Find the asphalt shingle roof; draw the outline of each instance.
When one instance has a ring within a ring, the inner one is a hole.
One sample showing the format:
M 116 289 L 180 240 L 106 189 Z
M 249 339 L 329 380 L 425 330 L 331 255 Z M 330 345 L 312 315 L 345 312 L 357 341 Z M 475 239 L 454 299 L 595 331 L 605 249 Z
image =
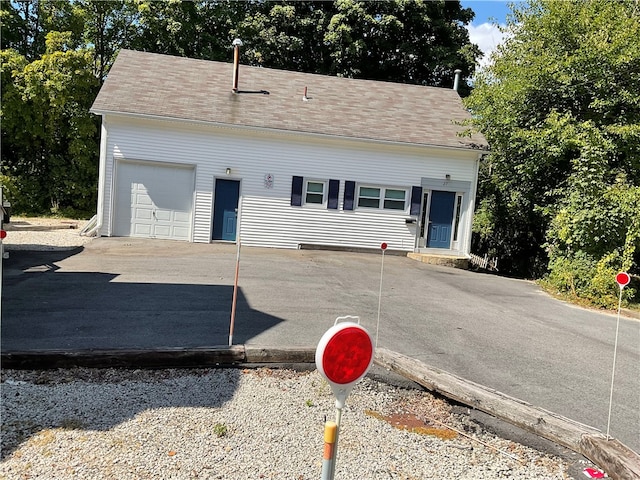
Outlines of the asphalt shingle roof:
M 486 149 L 487 143 L 482 135 L 458 136 L 466 128 L 453 123 L 470 118 L 457 92 L 450 89 L 336 77 L 239 65 L 239 94 L 232 93 L 233 63 L 216 62 L 127 50 L 121 50 L 92 107 L 95 113 L 120 113 L 232 125 L 414 144 L 476 149 Z M 302 101 L 306 86 L 308 101 Z M 268 95 L 254 92 L 267 91 Z

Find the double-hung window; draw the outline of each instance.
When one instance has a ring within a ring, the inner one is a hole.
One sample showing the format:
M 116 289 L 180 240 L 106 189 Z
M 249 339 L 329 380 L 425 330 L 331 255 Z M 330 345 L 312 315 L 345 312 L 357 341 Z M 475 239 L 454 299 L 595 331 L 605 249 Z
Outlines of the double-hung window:
M 358 196 L 357 203 L 358 207 L 362 207 L 404 211 L 406 208 L 407 190 L 405 189 L 380 187 L 360 186 L 358 190 Z
M 325 203 L 326 193 L 326 182 L 317 181 L 311 180 L 305 181 L 305 192 L 304 196 L 306 204 L 317 204 L 322 205 Z
M 396 189 L 386 188 L 384 192 L 384 203 L 383 208 L 387 209 L 400 210 L 405 210 L 406 205 L 406 201 L 407 191 L 402 189 Z
M 363 207 L 380 208 L 381 188 L 367 187 L 360 186 L 358 194 L 358 207 Z

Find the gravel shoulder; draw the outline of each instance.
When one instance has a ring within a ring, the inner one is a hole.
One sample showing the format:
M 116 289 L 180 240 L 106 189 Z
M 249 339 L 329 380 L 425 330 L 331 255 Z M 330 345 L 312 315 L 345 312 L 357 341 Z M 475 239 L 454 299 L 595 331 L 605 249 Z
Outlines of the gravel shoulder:
M 329 387 L 318 372 L 263 369 L 164 370 L 98 370 L 80 369 L 36 372 L 7 370 L 2 372 L 2 401 L 3 439 L 0 478 L 95 479 L 129 478 L 150 479 L 316 479 L 321 474 L 323 420 L 334 417 L 334 399 Z M 577 463 L 492 435 L 468 416 L 454 413 L 448 403 L 425 392 L 403 388 L 366 378 L 357 384 L 344 407 L 335 478 L 346 479 L 560 479 L 573 478 Z
M 8 234 L 3 241 L 5 251 L 20 250 L 49 251 L 54 250 L 69 250 L 86 245 L 92 241 L 93 237 L 84 236 L 79 233 L 88 221 L 63 218 L 19 217 L 12 217 L 10 222 L 2 225 Z

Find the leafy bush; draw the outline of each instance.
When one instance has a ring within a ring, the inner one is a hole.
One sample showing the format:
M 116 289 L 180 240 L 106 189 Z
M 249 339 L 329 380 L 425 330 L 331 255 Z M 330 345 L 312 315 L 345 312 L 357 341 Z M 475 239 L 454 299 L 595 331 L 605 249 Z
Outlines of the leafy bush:
M 583 251 L 573 254 L 556 256 L 550 263 L 550 272 L 542 283 L 546 287 L 554 290 L 562 295 L 577 300 L 585 300 L 597 307 L 612 309 L 617 308 L 619 300 L 619 287 L 615 280 L 616 274 L 621 271 L 622 258 L 618 252 L 614 252 L 598 260 Z M 622 299 L 625 306 L 632 302 L 637 292 L 636 288 L 629 286 L 622 291 Z

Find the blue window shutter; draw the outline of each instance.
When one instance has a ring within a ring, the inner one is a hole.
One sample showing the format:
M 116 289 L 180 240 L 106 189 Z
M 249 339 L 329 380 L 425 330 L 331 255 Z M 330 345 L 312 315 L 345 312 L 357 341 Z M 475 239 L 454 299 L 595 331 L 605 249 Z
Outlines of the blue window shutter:
M 354 210 L 354 202 L 356 181 L 345 181 L 344 203 L 343 210 Z
M 339 180 L 329 180 L 328 196 L 327 209 L 337 209 L 338 207 L 339 186 L 340 182 Z
M 291 206 L 301 206 L 302 204 L 303 177 L 299 176 L 293 176 L 292 180 L 291 199 Z
M 410 215 L 415 216 L 420 215 L 420 211 L 422 198 L 422 187 L 418 186 L 412 186 L 411 198 L 411 202 Z

